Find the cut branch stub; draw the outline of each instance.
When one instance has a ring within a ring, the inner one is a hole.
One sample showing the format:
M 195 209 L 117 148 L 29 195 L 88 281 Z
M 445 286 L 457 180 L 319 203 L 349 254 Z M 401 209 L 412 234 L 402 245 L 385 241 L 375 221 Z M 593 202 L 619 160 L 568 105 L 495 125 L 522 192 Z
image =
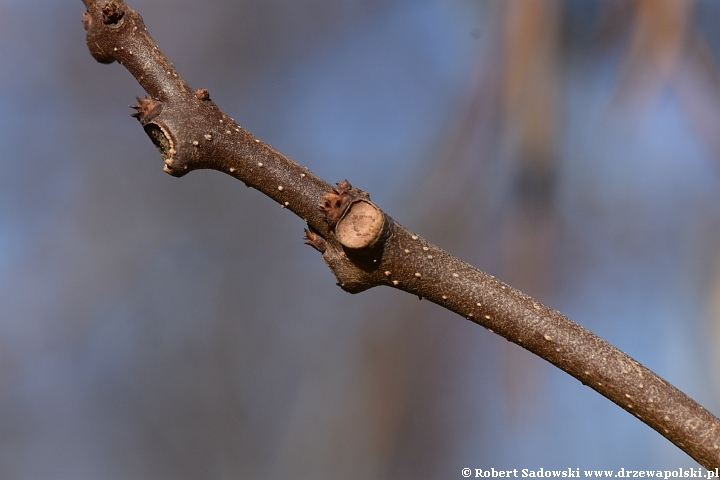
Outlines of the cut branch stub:
M 359 249 L 371 247 L 381 238 L 385 221 L 382 211 L 370 201 L 362 199 L 363 200 L 356 200 L 350 204 L 337 224 L 335 228 L 335 232 L 339 242 L 345 247 L 351 249 Z
M 319 204 L 320 210 L 325 214 L 329 227 L 334 230 L 336 238 L 343 247 L 356 250 L 373 247 L 382 236 L 385 224 L 385 217 L 382 211 L 370 201 L 369 196 L 366 192 L 352 186 L 349 181 L 345 180 L 337 183 L 337 188 L 333 188 L 331 192 L 323 196 L 323 203 Z
M 348 181 L 344 180 L 322 197 L 323 201 L 318 207 L 324 215 L 331 234 L 321 243 L 313 231 L 306 232 L 309 244 L 323 253 L 323 258 L 335 275 L 341 288 L 352 293 L 358 293 L 374 286 L 387 284 L 386 277 L 378 273 L 385 249 L 385 240 L 389 238 L 392 222 L 383 211 L 371 202 L 366 192 L 352 186 Z

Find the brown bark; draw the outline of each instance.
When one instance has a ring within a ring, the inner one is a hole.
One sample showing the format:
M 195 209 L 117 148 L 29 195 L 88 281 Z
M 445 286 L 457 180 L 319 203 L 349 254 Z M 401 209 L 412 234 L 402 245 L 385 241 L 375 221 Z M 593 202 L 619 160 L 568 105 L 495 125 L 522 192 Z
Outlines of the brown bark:
M 230 175 L 265 194 L 307 222 L 307 243 L 319 251 L 345 291 L 356 293 L 378 285 L 387 285 L 427 299 L 468 319 L 542 357 L 608 398 L 659 432 L 708 469 L 720 467 L 720 421 L 696 402 L 627 355 L 561 314 L 491 276 L 458 259 L 401 226 L 370 201 L 369 195 L 344 181 L 332 186 L 246 131 L 217 107 L 206 89 L 194 91 L 186 84 L 150 37 L 140 16 L 120 0 L 83 0 L 87 10 L 83 17 L 89 51 L 98 62 L 106 63 L 119 62 L 132 73 L 149 96 L 138 100 L 135 116 L 160 152 L 167 173 L 179 177 L 195 169 L 214 169 Z

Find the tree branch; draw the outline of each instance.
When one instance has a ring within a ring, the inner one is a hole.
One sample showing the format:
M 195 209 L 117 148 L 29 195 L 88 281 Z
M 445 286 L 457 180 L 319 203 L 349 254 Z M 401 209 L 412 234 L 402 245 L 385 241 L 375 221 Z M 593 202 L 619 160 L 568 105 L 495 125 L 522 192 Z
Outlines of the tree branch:
M 370 201 L 369 195 L 344 181 L 334 187 L 246 131 L 217 107 L 205 89 L 194 91 L 186 84 L 150 37 L 140 16 L 121 0 L 82 0 L 88 10 L 82 14 L 89 49 L 95 59 L 103 64 L 117 61 L 128 69 L 147 92 L 148 97 L 138 100 L 135 116 L 163 157 L 166 172 L 178 178 L 195 169 L 214 169 L 230 175 L 265 194 L 307 222 L 306 242 L 319 251 L 345 291 L 356 293 L 378 285 L 390 286 L 427 299 L 472 321 L 538 355 L 600 393 L 660 433 L 708 469 L 720 467 L 720 420 L 686 395 L 627 355 L 563 315 L 433 245 L 401 226 Z

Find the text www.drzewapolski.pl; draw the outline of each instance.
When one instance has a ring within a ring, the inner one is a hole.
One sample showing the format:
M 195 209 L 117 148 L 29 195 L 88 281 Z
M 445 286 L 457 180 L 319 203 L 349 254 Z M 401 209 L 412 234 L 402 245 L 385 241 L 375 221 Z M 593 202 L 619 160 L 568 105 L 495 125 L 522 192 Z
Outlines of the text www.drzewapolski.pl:
M 701 468 L 688 469 L 682 468 L 671 470 L 627 470 L 623 468 L 617 471 L 611 470 L 581 470 L 577 468 L 568 468 L 563 470 L 529 469 L 517 469 L 505 470 L 474 468 L 464 468 L 461 475 L 466 478 L 594 478 L 649 478 L 667 480 L 675 478 L 688 478 L 717 479 L 720 473 L 720 469 L 708 470 Z

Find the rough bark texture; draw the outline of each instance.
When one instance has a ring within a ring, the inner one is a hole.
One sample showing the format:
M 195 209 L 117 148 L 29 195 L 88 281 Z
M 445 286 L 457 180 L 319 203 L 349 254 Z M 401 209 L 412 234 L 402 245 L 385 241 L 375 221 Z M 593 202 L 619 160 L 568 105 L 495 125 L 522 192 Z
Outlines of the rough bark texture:
M 319 251 L 345 291 L 356 293 L 378 285 L 387 285 L 432 301 L 537 354 L 603 395 L 656 430 L 708 469 L 720 467 L 720 420 L 683 393 L 627 355 L 561 314 L 433 245 L 401 226 L 370 201 L 369 195 L 344 181 L 332 186 L 246 131 L 217 107 L 206 89 L 194 91 L 186 84 L 150 37 L 140 16 L 120 0 L 83 0 L 87 10 L 83 15 L 89 49 L 95 60 L 104 63 L 119 62 L 132 73 L 149 96 L 138 100 L 135 116 L 160 152 L 167 173 L 179 177 L 195 169 L 213 169 L 226 173 L 259 190 L 305 220 L 307 243 Z

